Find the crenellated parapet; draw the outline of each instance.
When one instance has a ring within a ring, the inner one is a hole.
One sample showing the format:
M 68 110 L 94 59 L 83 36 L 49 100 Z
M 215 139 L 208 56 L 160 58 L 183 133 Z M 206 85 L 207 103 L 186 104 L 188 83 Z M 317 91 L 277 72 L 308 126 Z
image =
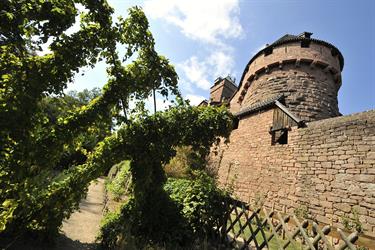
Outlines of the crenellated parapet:
M 341 71 L 344 63 L 342 55 L 337 48 L 326 42 L 319 40 L 310 38 L 311 33 L 304 33 L 299 36 L 295 36 L 287 35 L 257 53 L 250 61 L 243 74 L 238 91 L 231 100 L 231 107 L 233 112 L 237 112 L 245 108 L 270 97 L 281 94 L 285 96 L 285 104 L 289 109 L 304 120 L 310 121 L 323 119 L 340 115 L 338 108 L 337 98 L 337 94 L 341 84 Z

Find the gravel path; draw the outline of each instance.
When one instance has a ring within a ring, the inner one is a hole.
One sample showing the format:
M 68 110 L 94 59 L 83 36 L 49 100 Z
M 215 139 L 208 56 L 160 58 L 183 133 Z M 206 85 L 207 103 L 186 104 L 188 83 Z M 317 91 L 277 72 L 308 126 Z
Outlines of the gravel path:
M 104 205 L 105 194 L 104 185 L 104 178 L 100 178 L 91 183 L 89 187 L 87 197 L 80 204 L 80 210 L 73 213 L 69 219 L 63 222 L 63 224 L 60 235 L 53 246 L 36 246 L 31 242 L 19 242 L 7 249 L 28 250 L 45 250 L 89 250 L 96 249 L 98 245 L 95 240 L 99 230 L 100 222 L 102 218 Z
M 63 222 L 62 232 L 65 236 L 73 241 L 78 241 L 82 243 L 94 243 L 98 232 L 103 212 L 105 194 L 104 187 L 104 178 L 101 178 L 96 181 L 91 183 L 89 187 L 87 198 L 80 203 L 80 210 L 75 212 L 68 220 Z
M 79 205 L 80 210 L 75 212 L 67 221 L 64 221 L 62 228 L 62 234 L 56 243 L 56 249 L 96 249 L 95 239 L 99 230 L 100 220 L 102 219 L 105 193 L 104 188 L 104 178 L 99 178 L 98 180 L 93 182 L 90 184 L 86 199 L 82 201 Z

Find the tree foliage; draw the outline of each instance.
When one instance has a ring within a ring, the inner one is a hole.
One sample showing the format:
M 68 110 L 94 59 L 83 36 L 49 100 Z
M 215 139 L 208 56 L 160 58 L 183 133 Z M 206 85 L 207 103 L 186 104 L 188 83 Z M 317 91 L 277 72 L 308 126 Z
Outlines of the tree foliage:
M 40 0 L 18 1 L 3 0 L 0 15 L 0 121 L 0 236 L 10 238 L 30 231 L 56 233 L 64 218 L 69 217 L 85 194 L 88 184 L 113 165 L 123 160 L 131 160 L 130 168 L 134 182 L 134 197 L 131 201 L 139 216 L 139 221 L 148 226 L 144 236 L 155 241 L 157 235 L 151 234 L 157 225 L 153 221 L 156 213 L 163 211 L 163 205 L 157 206 L 153 204 L 163 204 L 165 176 L 162 167 L 175 153 L 174 146 L 190 145 L 204 155 L 216 136 L 227 136 L 231 127 L 231 116 L 224 108 L 194 108 L 181 101 L 177 106 L 167 111 L 150 116 L 142 112 L 124 124 L 115 132 L 98 142 L 87 154 L 84 162 L 69 163 L 68 169 L 58 173 L 54 170 L 64 156 L 67 147 L 74 147 L 79 136 L 106 123 L 109 114 L 123 110 L 125 115 L 131 99 L 143 100 L 155 89 L 165 96 L 169 94 L 178 95 L 177 78 L 174 68 L 165 57 L 158 55 L 154 48 L 154 40 L 148 28 L 148 21 L 141 9 L 137 7 L 129 9 L 129 16 L 114 22 L 112 18 L 113 10 L 105 0 L 57 0 L 50 1 Z M 51 115 L 46 114 L 46 100 L 62 93 L 67 84 L 73 81 L 75 75 L 82 67 L 93 66 L 100 60 L 106 61 L 108 80 L 99 94 L 85 105 Z M 66 32 L 73 25 L 78 12 L 77 3 L 87 10 L 80 15 L 81 21 L 79 31 Z M 37 54 L 46 43 L 50 41 L 50 52 L 44 55 Z M 116 46 L 125 47 L 125 56 L 120 56 Z
M 170 178 L 164 187 L 164 188 L 174 202 L 179 206 L 181 213 L 188 223 L 188 224 L 193 235 L 197 238 L 207 237 L 214 227 L 218 227 L 227 209 L 224 204 L 224 201 L 228 194 L 219 189 L 216 185 L 213 178 L 203 171 L 197 170 L 193 172 L 195 178 L 189 179 L 180 179 Z
M 203 170 L 195 170 L 192 179 L 183 179 L 169 178 L 163 187 L 167 195 L 154 202 L 154 207 L 162 206 L 163 209 L 157 213 L 149 212 L 154 217 L 153 229 L 158 229 L 151 232 L 150 224 L 140 223 L 144 219 L 137 209 L 134 198 L 124 203 L 120 210 L 108 213 L 102 222 L 99 238 L 102 244 L 105 249 L 148 249 L 148 247 L 152 249 L 201 249 L 199 246 L 202 242 L 210 240 L 210 236 L 214 236 L 214 228 L 221 224 L 227 209 L 224 204 L 227 194 L 218 188 L 215 183 L 213 178 L 209 176 Z M 159 219 L 161 216 L 163 220 Z
M 123 158 L 131 161 L 130 167 L 133 183 L 133 196 L 122 208 L 119 215 L 113 217 L 103 230 L 102 240 L 106 248 L 113 247 L 116 241 L 116 236 L 120 236 L 125 232 L 136 238 L 141 246 L 145 244 L 163 244 L 173 242 L 177 245 L 186 245 L 192 242 L 187 237 L 192 236 L 189 224 L 180 212 L 180 208 L 163 189 L 166 179 L 163 167 L 176 153 L 175 148 L 179 146 L 191 145 L 194 150 L 204 152 L 216 141 L 216 136 L 229 137 L 232 123 L 232 117 L 225 107 L 218 108 L 212 107 L 192 107 L 182 103 L 164 112 L 159 112 L 155 115 L 132 121 L 129 125 L 120 129 L 117 135 L 122 137 L 126 146 L 118 146 Z M 111 154 L 117 152 L 116 147 L 111 147 Z M 104 162 L 98 165 L 104 166 Z M 109 167 L 111 162 L 107 163 Z
M 68 168 L 75 165 L 84 163 L 87 158 L 88 153 L 92 152 L 97 143 L 110 134 L 113 127 L 113 112 L 109 112 L 104 115 L 102 119 L 93 121 L 88 128 L 75 136 L 71 143 L 65 143 L 63 146 L 63 151 L 60 159 L 54 169 L 59 170 Z M 92 100 L 97 97 L 100 96 L 101 92 L 99 88 L 95 88 L 91 90 L 84 89 L 82 92 L 70 91 L 66 94 L 59 96 L 48 96 L 42 99 L 39 105 L 41 111 L 38 115 L 40 120 L 47 120 L 52 124 L 56 123 L 59 117 L 63 117 L 69 115 L 69 113 L 88 104 Z
M 165 57 L 158 55 L 154 49 L 154 40 L 148 28 L 148 22 L 142 10 L 136 7 L 129 10 L 129 16 L 125 19 L 120 18 L 117 22 L 112 22 L 113 9 L 104 1 L 89 0 L 77 1 L 54 1 L 35 0 L 31 1 L 3 1 L 0 19 L 1 42 L 0 63 L 1 79 L 0 90 L 0 165 L 1 231 L 5 232 L 22 231 L 26 229 L 54 229 L 69 212 L 59 212 L 59 207 L 64 200 L 56 197 L 42 202 L 36 198 L 42 195 L 52 195 L 56 185 L 70 176 L 64 173 L 55 176 L 51 171 L 62 158 L 65 146 L 74 144 L 75 137 L 91 127 L 93 123 L 107 119 L 107 114 L 123 100 L 130 97 L 145 98 L 155 88 L 165 95 L 169 91 L 178 95 L 176 73 Z M 59 115 L 55 121 L 43 115 L 42 101 L 46 96 L 60 95 L 68 82 L 72 81 L 75 74 L 82 67 L 93 65 L 100 60 L 105 60 L 107 64 L 108 81 L 102 89 L 101 94 L 85 105 Z M 77 11 L 77 3 L 82 5 L 88 10 L 81 17 L 80 29 L 69 35 L 66 30 L 73 25 Z M 46 41 L 50 41 L 50 53 L 40 56 L 36 53 Z M 127 50 L 122 59 L 116 49 L 117 44 L 122 44 Z M 54 217 L 55 212 L 63 215 L 55 222 L 49 221 L 48 217 Z M 135 59 L 131 62 L 121 63 L 134 55 Z M 73 200 L 82 196 L 72 194 Z

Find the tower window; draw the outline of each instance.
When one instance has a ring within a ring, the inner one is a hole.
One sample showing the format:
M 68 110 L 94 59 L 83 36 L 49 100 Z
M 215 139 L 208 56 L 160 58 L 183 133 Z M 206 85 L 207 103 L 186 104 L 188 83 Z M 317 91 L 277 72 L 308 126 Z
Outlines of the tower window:
M 265 47 L 264 54 L 266 56 L 267 56 L 273 53 L 273 48 L 271 47 L 267 47 L 266 49 Z
M 288 142 L 288 130 L 286 129 L 280 129 L 282 130 L 278 130 L 272 131 L 272 140 L 271 144 L 273 145 L 280 144 L 287 144 Z
M 304 48 L 309 48 L 310 42 L 309 40 L 302 40 L 301 43 L 301 47 Z

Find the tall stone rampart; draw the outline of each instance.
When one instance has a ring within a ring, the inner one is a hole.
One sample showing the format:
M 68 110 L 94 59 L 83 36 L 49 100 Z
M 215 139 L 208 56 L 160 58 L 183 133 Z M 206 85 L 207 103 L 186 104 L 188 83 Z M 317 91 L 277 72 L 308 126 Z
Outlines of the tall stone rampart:
M 310 215 L 320 222 L 332 225 L 336 227 L 342 227 L 341 220 L 356 210 L 367 235 L 375 236 L 375 110 L 351 115 L 310 122 L 306 128 L 292 127 L 288 134 L 288 143 L 271 145 L 271 136 L 268 131 L 272 125 L 273 108 L 240 119 L 238 128 L 232 132 L 229 144 L 221 144 L 211 153 L 210 162 L 211 167 L 217 167 L 220 185 L 233 188 L 235 196 L 251 204 L 264 200 L 265 205 L 283 211 L 294 211 L 305 205 Z

